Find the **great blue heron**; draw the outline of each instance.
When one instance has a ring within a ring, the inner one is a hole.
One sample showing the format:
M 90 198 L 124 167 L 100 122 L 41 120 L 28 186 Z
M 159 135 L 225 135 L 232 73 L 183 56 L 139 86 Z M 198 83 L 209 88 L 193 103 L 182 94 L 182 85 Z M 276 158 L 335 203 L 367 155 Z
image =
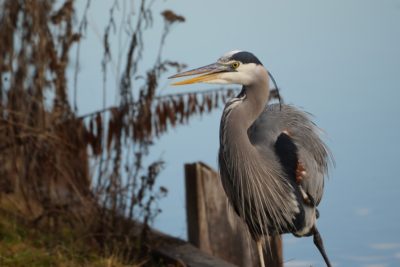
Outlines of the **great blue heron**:
M 219 169 L 222 183 L 227 196 L 236 213 L 245 221 L 253 238 L 257 243 L 261 265 L 265 266 L 262 250 L 264 236 L 291 233 L 298 237 L 313 235 L 314 242 L 324 259 L 327 266 L 331 266 L 323 245 L 322 239 L 316 227 L 316 221 L 319 216 L 317 208 L 323 195 L 324 177 L 327 173 L 330 156 L 329 150 L 319 136 L 319 130 L 310 119 L 308 114 L 290 105 L 271 104 L 267 105 L 270 91 L 269 82 L 269 73 L 258 59 L 251 53 L 243 51 L 233 51 L 224 55 L 215 63 L 199 68 L 174 75 L 169 78 L 174 78 L 192 75 L 200 75 L 174 84 L 175 86 L 200 82 L 218 84 L 239 84 L 243 86 L 241 92 L 225 105 L 220 126 Z

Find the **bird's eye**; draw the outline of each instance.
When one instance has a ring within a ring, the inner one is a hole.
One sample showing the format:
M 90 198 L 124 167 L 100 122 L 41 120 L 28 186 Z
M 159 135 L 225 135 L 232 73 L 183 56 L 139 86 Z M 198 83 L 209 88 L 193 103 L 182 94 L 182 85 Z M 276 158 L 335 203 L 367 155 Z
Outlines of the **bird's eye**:
M 235 69 L 239 67 L 240 63 L 238 62 L 234 62 L 230 65 L 233 66 L 231 67 Z

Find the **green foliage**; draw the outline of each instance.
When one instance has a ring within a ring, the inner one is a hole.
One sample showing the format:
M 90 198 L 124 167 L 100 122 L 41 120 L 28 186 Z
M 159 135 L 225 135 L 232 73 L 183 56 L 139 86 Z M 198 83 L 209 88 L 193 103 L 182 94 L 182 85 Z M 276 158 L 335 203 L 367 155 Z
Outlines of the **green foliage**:
M 19 222 L 16 219 L 9 216 L 0 215 L 0 266 L 9 267 L 23 267 L 27 266 L 34 267 L 59 266 L 86 266 L 90 267 L 127 266 L 121 263 L 116 256 L 110 256 L 106 257 L 101 255 L 99 250 L 94 247 L 91 247 L 72 231 L 66 228 L 56 234 L 52 232 L 47 232 L 41 229 Z M 140 264 L 128 266 L 141 266 Z

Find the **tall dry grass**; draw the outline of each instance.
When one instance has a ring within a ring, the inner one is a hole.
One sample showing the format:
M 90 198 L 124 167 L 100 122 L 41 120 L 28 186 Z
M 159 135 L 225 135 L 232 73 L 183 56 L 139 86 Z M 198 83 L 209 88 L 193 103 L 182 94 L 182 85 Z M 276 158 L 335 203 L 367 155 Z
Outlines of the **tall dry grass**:
M 81 237 L 100 249 L 106 254 L 117 255 L 126 260 L 137 260 L 146 256 L 149 248 L 146 242 L 149 224 L 160 211 L 157 207 L 157 201 L 168 192 L 166 187 L 155 188 L 155 182 L 163 167 L 163 160 L 145 164 L 151 146 L 156 142 L 156 138 L 166 133 L 172 126 L 187 125 L 192 116 L 212 111 L 233 94 L 232 90 L 216 90 L 186 94 L 158 96 L 159 80 L 170 69 L 180 70 L 185 66 L 178 62 L 163 59 L 162 50 L 172 26 L 184 22 L 185 18 L 169 10 L 162 12 L 164 27 L 160 37 L 157 59 L 151 68 L 144 73 L 139 72 L 139 66 L 144 61 L 143 50 L 146 44 L 142 33 L 153 30 L 153 1 L 134 1 L 136 14 L 125 14 L 136 18 L 126 20 L 130 30 L 125 32 L 129 45 L 125 51 L 113 51 L 110 43 L 115 34 L 115 16 L 124 0 L 116 0 L 111 3 L 108 23 L 103 36 L 103 46 L 102 74 L 105 87 L 111 61 L 119 54 L 124 53 L 118 88 L 110 88 L 119 92 L 120 102 L 113 106 L 104 108 L 85 115 L 79 115 L 76 100 L 78 85 L 78 63 L 74 81 L 68 81 L 66 74 L 67 67 L 71 67 L 71 51 L 75 47 L 77 63 L 80 57 L 79 48 L 87 27 L 87 13 L 95 3 L 88 0 L 81 20 L 76 21 L 75 1 L 65 0 L 61 6 L 54 1 L 42 0 L 3 0 L 0 5 L 0 206 L 21 214 L 37 226 L 44 226 L 56 231 L 62 227 L 68 227 L 81 232 Z M 134 81 L 139 76 L 144 77 L 145 82 L 139 85 Z M 142 221 L 142 225 L 138 227 L 131 221 Z M 67 95 L 73 91 L 72 104 Z

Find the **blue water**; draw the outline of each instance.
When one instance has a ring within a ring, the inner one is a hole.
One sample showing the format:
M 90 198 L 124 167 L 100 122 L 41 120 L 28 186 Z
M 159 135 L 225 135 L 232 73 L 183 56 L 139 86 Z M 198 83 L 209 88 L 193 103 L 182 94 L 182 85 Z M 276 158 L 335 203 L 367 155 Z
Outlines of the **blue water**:
M 326 248 L 335 266 L 386 267 L 400 266 L 400 217 L 399 213 L 400 193 L 399 163 L 400 113 L 400 1 L 349 0 L 325 1 L 310 0 L 300 1 L 263 1 L 204 0 L 200 1 L 167 1 L 154 4 L 159 11 L 168 8 L 187 17 L 187 23 L 174 26 L 164 51 L 165 57 L 187 63 L 191 68 L 211 63 L 225 52 L 237 48 L 252 51 L 273 74 L 282 89 L 281 93 L 286 101 L 301 107 L 315 115 L 315 121 L 326 133 L 326 140 L 335 156 L 336 168 L 332 168 L 326 186 L 324 198 L 319 208 L 321 215 L 318 225 L 325 242 Z M 157 183 L 169 187 L 169 195 L 159 204 L 163 211 L 156 221 L 154 226 L 162 231 L 186 239 L 186 227 L 183 170 L 183 163 L 202 161 L 216 169 L 219 119 L 223 110 L 218 110 L 211 114 L 196 118 L 187 126 L 178 127 L 159 139 L 151 151 L 154 158 L 162 157 L 167 164 Z M 81 71 L 79 89 L 79 109 L 82 114 L 102 106 L 100 66 L 102 52 L 101 41 L 96 32 L 102 34 L 108 13 L 108 2 L 95 2 L 89 15 L 89 29 L 86 43 L 82 46 Z M 309 238 L 299 239 L 288 235 L 284 240 L 284 250 L 285 266 L 323 266 L 322 259 Z M 143 36 L 149 40 L 144 55 L 154 58 L 161 26 L 155 32 Z M 172 88 L 163 80 L 161 93 L 171 93 L 185 90 L 213 88 L 208 85 Z M 116 90 L 108 89 L 107 94 L 107 104 L 116 102 Z M 108 88 L 115 88 L 115 77 L 110 75 Z M 157 11 L 155 15 L 155 26 L 160 24 Z M 150 60 L 143 63 L 149 65 L 154 61 Z

